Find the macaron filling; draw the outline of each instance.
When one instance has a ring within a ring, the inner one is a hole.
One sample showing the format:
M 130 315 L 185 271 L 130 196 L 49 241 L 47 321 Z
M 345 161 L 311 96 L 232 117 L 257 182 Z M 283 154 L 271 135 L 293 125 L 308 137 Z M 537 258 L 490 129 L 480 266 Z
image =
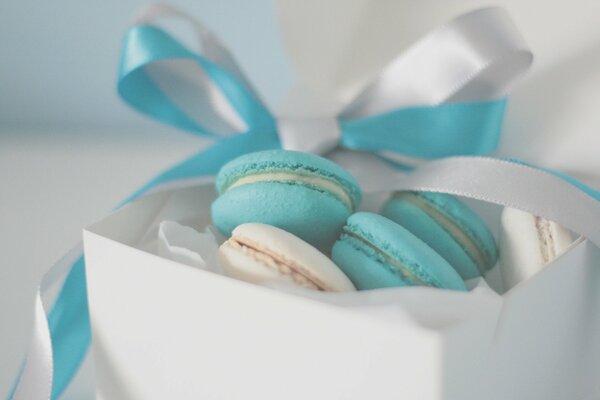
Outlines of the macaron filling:
M 335 291 L 315 277 L 305 268 L 301 265 L 287 259 L 281 255 L 271 251 L 256 244 L 251 240 L 247 238 L 237 236 L 230 239 L 224 243 L 230 247 L 246 254 L 262 265 L 276 271 L 282 275 L 289 275 L 293 280 L 297 284 L 308 289 L 323 291 Z
M 411 271 L 406 265 L 396 258 L 387 253 L 379 247 L 370 242 L 368 239 L 357 233 L 347 226 L 343 227 L 343 234 L 342 239 L 345 239 L 347 242 L 360 251 L 373 254 L 385 264 L 390 266 L 403 277 L 402 278 L 410 284 L 416 286 L 427 286 L 442 287 L 436 282 L 429 284 Z
M 486 267 L 488 263 L 488 258 L 474 239 L 465 232 L 457 223 L 433 206 L 428 202 L 413 192 L 397 192 L 393 197 L 408 202 L 421 209 L 434 219 L 445 230 L 463 247 L 469 256 L 474 261 L 482 275 L 486 272 Z
M 223 193 L 229 190 L 243 185 L 261 182 L 275 182 L 291 184 L 301 184 L 325 192 L 329 193 L 339 199 L 349 210 L 353 209 L 352 204 L 352 200 L 349 194 L 338 184 L 325 178 L 318 176 L 312 176 L 286 172 L 275 172 L 261 173 L 250 175 L 242 176 L 227 187 L 222 190 Z
M 550 221 L 535 215 L 534 219 L 540 245 L 540 249 L 542 257 L 544 263 L 547 264 L 557 256 L 557 252 L 556 245 L 554 239 L 551 225 Z

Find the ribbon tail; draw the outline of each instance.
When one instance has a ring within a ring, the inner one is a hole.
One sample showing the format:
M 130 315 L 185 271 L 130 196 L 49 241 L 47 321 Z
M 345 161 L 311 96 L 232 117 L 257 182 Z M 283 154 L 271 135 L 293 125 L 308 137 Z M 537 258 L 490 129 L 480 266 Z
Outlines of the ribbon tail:
M 177 181 L 187 180 L 204 176 L 216 175 L 221 167 L 230 160 L 249 152 L 280 148 L 280 144 L 276 132 L 269 134 L 265 131 L 260 134 L 247 133 L 234 136 L 222 141 L 218 142 L 209 148 L 194 155 L 172 168 L 155 177 L 123 202 L 122 204 L 129 202 L 150 191 L 155 191 L 160 190 L 163 185 Z
M 51 385 L 53 377 L 51 340 L 45 313 L 42 303 L 39 291 L 36 295 L 34 314 L 34 331 L 31 340 L 30 349 L 30 353 L 19 375 L 17 382 L 9 396 L 9 400 L 50 399 Z
M 69 384 L 82 362 L 91 341 L 91 333 L 88 309 L 84 258 L 82 253 L 70 270 L 55 303 L 48 315 L 48 323 L 52 344 L 54 374 L 51 399 L 57 399 Z

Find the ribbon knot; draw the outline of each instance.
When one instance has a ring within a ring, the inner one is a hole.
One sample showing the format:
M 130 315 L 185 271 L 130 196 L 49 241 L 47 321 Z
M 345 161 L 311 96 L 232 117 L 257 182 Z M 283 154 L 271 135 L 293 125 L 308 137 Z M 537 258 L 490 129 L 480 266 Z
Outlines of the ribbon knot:
M 278 132 L 282 148 L 289 150 L 293 150 L 313 153 L 318 154 L 325 154 L 338 146 L 340 142 L 341 132 L 339 123 L 336 116 L 325 116 L 317 117 L 281 117 L 277 118 L 277 124 Z

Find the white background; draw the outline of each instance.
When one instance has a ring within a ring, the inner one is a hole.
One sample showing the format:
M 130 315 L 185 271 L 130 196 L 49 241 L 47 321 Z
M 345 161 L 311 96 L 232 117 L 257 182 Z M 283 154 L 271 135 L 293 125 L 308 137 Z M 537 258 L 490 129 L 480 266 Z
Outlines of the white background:
M 0 399 L 9 388 L 26 344 L 35 289 L 43 272 L 79 239 L 81 228 L 102 217 L 106 212 L 159 171 L 203 147 L 207 142 L 141 118 L 119 101 L 115 88 L 120 41 L 130 15 L 144 1 L 44 2 L 5 0 L 0 6 L 0 212 Z M 538 0 L 498 0 L 494 2 L 469 0 L 437 1 L 432 0 L 410 1 L 304 1 L 310 13 L 299 14 L 296 2 L 282 0 L 279 6 L 287 25 L 285 39 L 292 55 L 290 63 L 284 52 L 275 9 L 271 1 L 226 0 L 217 2 L 184 0 L 173 2 L 205 20 L 228 44 L 271 108 L 278 108 L 294 76 L 290 64 L 305 77 L 329 79 L 354 61 L 358 64 L 348 75 L 372 74 L 401 47 L 452 16 L 481 5 L 498 4 L 508 8 L 536 56 L 532 72 L 517 86 L 510 102 L 500 153 L 562 170 L 600 188 L 600 64 L 600 2 L 593 0 L 554 2 Z

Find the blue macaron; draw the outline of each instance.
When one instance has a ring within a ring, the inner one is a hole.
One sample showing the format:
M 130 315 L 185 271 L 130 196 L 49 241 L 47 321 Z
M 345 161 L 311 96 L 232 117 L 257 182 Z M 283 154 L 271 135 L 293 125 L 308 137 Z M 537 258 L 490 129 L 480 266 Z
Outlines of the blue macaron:
M 347 171 L 336 163 L 312 154 L 281 150 L 271 150 L 242 155 L 223 166 L 217 176 L 216 186 L 219 197 L 212 203 L 211 212 L 213 224 L 224 234 L 229 236 L 234 228 L 243 223 L 254 222 L 272 225 L 287 231 L 310 243 L 323 251 L 328 252 L 341 231 L 345 221 L 358 205 L 361 199 L 360 189 L 354 177 Z
M 455 197 L 447 194 L 428 192 L 406 192 L 396 192 L 383 206 L 381 214 L 403 226 L 430 246 L 449 262 L 464 279 L 471 279 L 482 275 L 496 263 L 498 255 L 495 239 L 479 216 Z
M 464 291 L 466 288 L 463 280 L 447 261 L 434 250 L 403 227 L 387 218 L 377 214 L 365 212 L 359 212 L 352 215 L 347 221 L 340 238 L 334 245 L 332 251 L 332 259 L 345 273 L 359 290 L 405 286 L 426 286 Z

